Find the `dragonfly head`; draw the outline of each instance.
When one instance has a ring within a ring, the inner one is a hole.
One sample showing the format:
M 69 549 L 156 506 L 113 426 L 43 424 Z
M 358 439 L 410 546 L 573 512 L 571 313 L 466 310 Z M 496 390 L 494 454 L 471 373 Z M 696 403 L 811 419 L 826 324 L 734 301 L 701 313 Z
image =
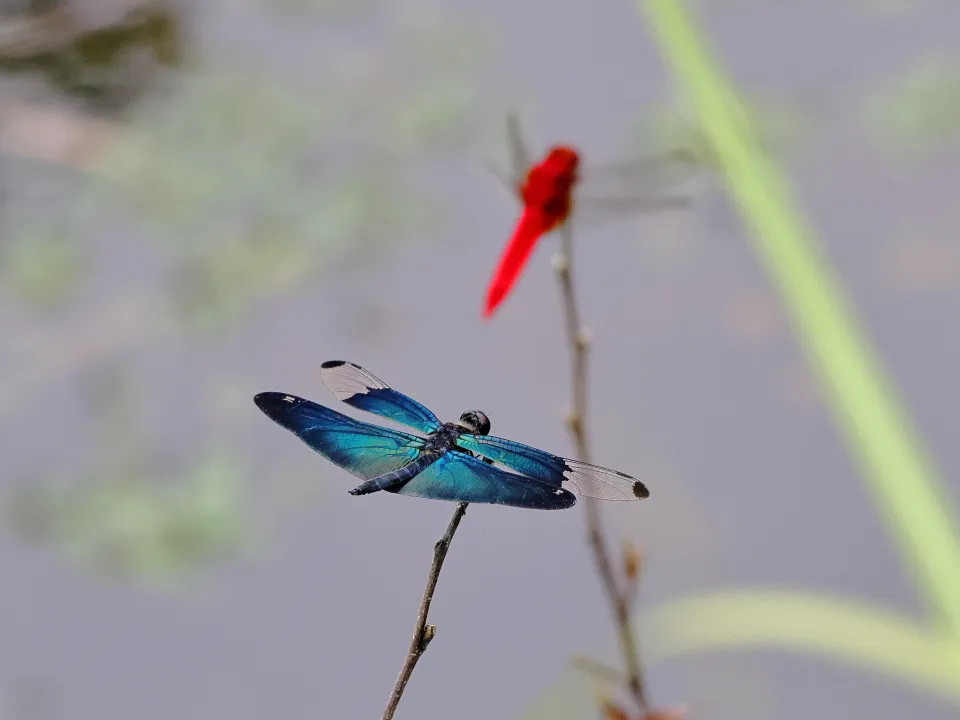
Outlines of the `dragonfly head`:
M 578 170 L 580 159 L 577 150 L 569 146 L 559 145 L 551 148 L 542 164 L 547 167 L 553 172 L 572 176 Z
M 486 414 L 478 410 L 473 410 L 463 413 L 460 417 L 459 424 L 474 434 L 485 435 L 489 433 L 491 426 L 490 422 Z

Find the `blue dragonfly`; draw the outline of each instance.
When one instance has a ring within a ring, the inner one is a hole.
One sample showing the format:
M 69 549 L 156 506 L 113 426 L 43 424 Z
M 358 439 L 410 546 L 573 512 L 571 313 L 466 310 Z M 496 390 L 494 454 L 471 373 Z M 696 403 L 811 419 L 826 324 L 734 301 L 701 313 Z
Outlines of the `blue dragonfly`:
M 281 392 L 265 392 L 255 395 L 254 402 L 270 419 L 299 437 L 307 445 L 337 465 L 364 481 L 349 492 L 355 496 L 381 491 L 411 496 L 459 502 L 497 504 L 532 509 L 564 509 L 575 505 L 577 495 L 610 500 L 634 500 L 648 497 L 648 488 L 630 475 L 558 456 L 520 443 L 489 435 L 490 422 L 485 413 L 477 410 L 466 411 L 457 422 L 440 423 L 436 415 L 417 401 L 389 387 L 370 372 L 353 363 L 336 360 L 321 364 L 321 378 L 336 398 L 352 406 L 413 428 L 427 437 L 365 423 L 305 399 Z

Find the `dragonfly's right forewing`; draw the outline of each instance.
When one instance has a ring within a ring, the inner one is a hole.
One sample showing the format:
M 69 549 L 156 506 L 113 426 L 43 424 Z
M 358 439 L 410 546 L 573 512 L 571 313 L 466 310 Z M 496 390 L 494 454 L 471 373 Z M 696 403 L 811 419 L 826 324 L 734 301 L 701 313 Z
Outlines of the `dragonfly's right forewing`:
M 653 197 L 662 195 L 694 177 L 699 166 L 697 158 L 692 152 L 682 149 L 677 149 L 661 154 L 628 160 L 623 162 L 595 166 L 589 165 L 581 170 L 578 192 L 586 196 L 619 198 L 629 196 L 638 197 L 642 196 Z
M 519 118 L 514 112 L 507 115 L 507 133 L 510 156 L 513 185 L 515 189 L 525 176 L 532 164 L 532 160 L 522 133 Z

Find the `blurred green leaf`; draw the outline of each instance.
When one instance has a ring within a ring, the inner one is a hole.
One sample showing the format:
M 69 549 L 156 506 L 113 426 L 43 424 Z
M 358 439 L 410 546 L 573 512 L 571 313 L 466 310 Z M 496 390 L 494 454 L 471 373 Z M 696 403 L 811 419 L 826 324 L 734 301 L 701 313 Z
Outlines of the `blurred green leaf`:
M 261 207 L 295 185 L 302 156 L 335 120 L 331 106 L 311 103 L 277 84 L 272 78 L 249 71 L 208 72 L 188 79 L 176 99 L 163 98 L 140 107 L 130 134 L 103 159 L 101 169 L 106 176 L 103 200 L 122 203 L 140 219 L 169 232 L 172 244 L 189 247 L 204 240 L 200 232 L 247 209 L 252 202 Z
M 413 90 L 398 106 L 387 130 L 389 143 L 394 146 L 406 148 L 433 145 L 453 145 L 459 140 L 463 125 L 475 106 L 477 95 L 473 87 L 461 79 L 447 73 L 434 78 L 428 83 Z
M 960 539 L 944 485 L 860 328 L 837 278 L 822 257 L 812 232 L 795 209 L 787 182 L 759 146 L 738 96 L 711 59 L 699 34 L 677 0 L 641 0 L 637 6 L 644 12 L 666 58 L 697 111 L 698 119 L 719 161 L 729 191 L 752 230 L 755 249 L 779 289 L 828 404 L 884 520 L 929 607 L 936 613 L 936 621 L 955 636 L 960 638 Z
M 937 55 L 925 59 L 885 90 L 874 93 L 867 105 L 866 124 L 872 127 L 885 148 L 891 146 L 896 150 L 919 153 L 956 147 L 960 141 L 960 62 L 957 58 Z
M 850 600 L 807 593 L 757 589 L 713 593 L 671 602 L 647 614 L 642 620 L 645 655 L 648 662 L 683 656 L 688 653 L 747 648 L 784 649 L 809 653 L 879 672 L 892 678 L 906 682 L 960 705 L 960 641 L 900 618 L 893 613 Z
M 542 692 L 520 715 L 520 720 L 579 720 L 596 716 L 598 704 L 596 695 L 590 682 L 581 674 L 568 669 L 562 673 L 561 677 Z
M 232 327 L 256 301 L 306 281 L 327 265 L 355 256 L 365 260 L 385 248 L 420 236 L 438 208 L 424 201 L 408 178 L 424 152 L 465 142 L 474 127 L 477 101 L 471 80 L 485 51 L 478 26 L 452 23 L 433 7 L 409 1 L 377 33 L 377 41 L 368 48 L 362 42 L 345 51 L 335 46 L 315 49 L 315 61 L 327 69 L 321 74 L 276 73 L 261 66 L 204 67 L 194 74 L 182 73 L 166 91 L 141 101 L 126 114 L 127 124 L 96 166 L 88 192 L 75 202 L 84 205 L 87 229 L 98 228 L 121 215 L 161 247 L 171 265 L 170 299 L 189 329 L 211 331 Z M 296 7 L 323 13 L 341 6 L 339 0 L 303 2 Z M 344 0 L 342 9 L 362 10 L 365 0 Z M 32 288 L 52 274 L 32 270 Z
M 68 297 L 79 281 L 83 271 L 85 258 L 81 241 L 61 228 L 54 226 L 36 226 L 19 230 L 3 245 L 2 278 L 20 299 L 37 308 L 49 308 L 58 305 Z
M 434 17 L 428 22 L 404 27 L 390 50 L 374 57 L 367 72 L 347 71 L 322 92 L 284 90 L 270 78 L 232 70 L 191 78 L 179 98 L 142 106 L 132 133 L 102 164 L 105 181 L 100 192 L 106 205 L 120 202 L 132 216 L 147 223 L 165 246 L 173 263 L 173 298 L 190 327 L 210 331 L 237 321 L 254 301 L 303 282 L 326 265 L 351 256 L 363 257 L 422 233 L 435 208 L 418 197 L 406 176 L 416 151 L 460 139 L 475 99 L 464 77 L 478 62 L 469 42 Z M 352 116 L 372 101 L 376 111 L 362 113 L 362 122 L 354 124 Z
M 240 494 L 241 469 L 235 461 L 220 453 L 211 453 L 184 479 L 148 479 L 141 477 L 101 477 L 63 487 L 30 487 L 17 493 L 8 513 L 14 525 L 25 537 L 54 546 L 70 560 L 84 567 L 153 585 L 166 585 L 234 555 L 248 543 L 248 528 Z

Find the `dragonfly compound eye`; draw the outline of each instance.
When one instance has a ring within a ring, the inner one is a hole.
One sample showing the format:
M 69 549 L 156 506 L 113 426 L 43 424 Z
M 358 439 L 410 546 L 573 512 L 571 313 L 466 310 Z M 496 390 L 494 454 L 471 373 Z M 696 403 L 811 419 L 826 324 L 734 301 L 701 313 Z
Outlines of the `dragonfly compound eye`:
M 484 435 L 488 434 L 491 426 L 488 418 L 482 411 L 472 410 L 461 414 L 460 421 L 471 428 L 475 434 Z

